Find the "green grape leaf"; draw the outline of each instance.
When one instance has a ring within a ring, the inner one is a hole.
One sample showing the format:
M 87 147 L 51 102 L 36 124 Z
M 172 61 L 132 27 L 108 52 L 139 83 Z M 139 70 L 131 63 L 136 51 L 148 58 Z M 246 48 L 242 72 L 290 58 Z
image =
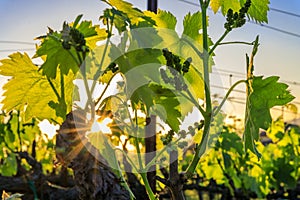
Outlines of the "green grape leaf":
M 62 45 L 62 43 L 60 40 L 61 34 L 57 33 L 53 33 L 46 38 L 45 37 L 41 45 L 36 52 L 35 58 L 36 57 L 41 57 L 46 56 L 46 60 L 45 61 L 42 65 L 40 69 L 41 69 L 44 76 L 45 74 L 48 78 L 55 79 L 57 74 L 57 68 L 59 68 L 64 75 L 68 74 L 71 69 L 75 75 L 78 72 L 79 68 L 76 58 L 76 51 L 73 47 L 69 50 L 65 49 Z
M 163 121 L 169 125 L 171 129 L 177 132 L 179 131 L 180 121 L 180 120 L 182 116 L 180 110 L 180 106 L 182 106 L 177 98 L 177 96 L 175 92 L 169 89 L 165 88 L 164 89 L 161 85 L 151 84 L 150 83 L 149 87 L 152 91 L 153 103 L 152 109 L 151 111 L 158 115 Z
M 189 13 L 184 17 L 183 24 L 184 29 L 183 31 L 183 35 L 189 36 L 192 39 L 200 43 L 202 43 L 202 37 L 200 33 L 199 32 L 202 28 L 202 16 L 201 12 L 197 12 L 193 14 Z
M 252 19 L 260 23 L 263 22 L 268 22 L 267 13 L 269 10 L 269 6 L 270 0 L 251 0 L 251 5 L 249 10 L 247 14 Z M 216 13 L 221 7 L 222 14 L 225 16 L 228 10 L 228 9 L 232 9 L 235 12 L 239 11 L 239 9 L 243 6 L 246 1 L 247 0 L 212 0 L 210 1 L 210 5 L 211 9 Z
M 104 15 L 99 18 L 103 20 L 103 24 L 107 24 L 108 20 L 106 19 L 110 19 L 111 22 L 112 20 L 119 33 L 120 33 L 126 30 L 127 25 L 131 28 L 146 27 L 153 26 L 155 22 L 150 18 L 152 17 L 145 16 L 143 12 L 137 8 L 133 7 L 134 6 L 130 3 L 124 1 L 116 0 L 102 0 L 111 6 L 112 7 L 111 9 L 107 9 L 104 11 Z
M 210 6 L 214 13 L 218 13 L 217 12 L 221 6 L 221 3 L 223 3 L 219 0 L 211 0 L 210 2 Z
M 268 16 L 269 6 L 270 0 L 252 0 L 251 3 L 251 5 L 247 14 L 249 17 L 257 22 L 261 23 L 262 22 L 268 23 Z M 245 0 L 241 0 L 242 5 L 244 4 Z
M 16 175 L 17 171 L 17 163 L 15 154 L 12 153 L 10 154 L 4 159 L 4 163 L 0 165 L 0 171 L 1 175 L 6 176 L 12 176 Z
M 40 68 L 44 74 L 49 78 L 55 79 L 56 77 L 58 67 L 62 73 L 66 76 L 71 70 L 75 75 L 78 71 L 82 61 L 77 57 L 82 53 L 78 51 L 73 47 L 71 45 L 69 49 L 64 48 L 63 41 L 71 38 L 70 28 L 72 27 L 72 24 L 76 26 L 75 28 L 83 35 L 87 45 L 90 49 L 94 49 L 97 45 L 95 43 L 108 37 L 105 29 L 100 29 L 99 26 L 92 26 L 92 21 L 83 21 L 79 24 L 77 24 L 80 16 L 76 18 L 75 23 L 70 23 L 70 25 L 64 23 L 61 33 L 50 31 L 47 36 L 42 38 L 42 43 L 37 50 L 35 57 L 44 57 L 45 61 Z
M 95 27 L 92 26 L 92 22 L 90 21 L 84 21 L 80 23 L 76 28 L 83 34 L 85 38 L 90 37 L 96 36 L 97 34 L 97 30 L 96 32 Z
M 144 85 L 140 87 L 133 91 L 132 95 L 130 97 L 131 102 L 133 103 L 133 107 L 135 110 L 140 109 L 148 113 L 149 113 L 150 108 L 154 106 L 153 98 L 154 92 L 147 86 L 149 85 Z
M 99 25 L 95 25 L 93 26 L 91 21 L 83 21 L 76 27 L 84 36 L 86 41 L 86 45 L 91 49 L 93 49 L 98 46 L 95 44 L 99 41 L 101 41 L 107 38 L 107 34 L 106 29 L 102 28 L 99 27 Z
M 232 152 L 236 152 L 240 155 L 244 154 L 243 153 L 243 145 L 240 136 L 239 137 L 236 133 L 232 133 L 227 132 L 220 134 L 220 147 L 221 147 L 223 151 Z
M 202 16 L 201 12 L 197 12 L 193 14 L 189 13 L 184 17 L 183 24 L 184 29 L 183 32 L 182 36 L 179 43 L 175 44 L 175 50 L 171 49 L 172 52 L 179 55 L 186 57 L 186 58 L 191 57 L 192 59 L 192 63 L 199 73 L 203 74 L 203 64 L 202 55 L 198 55 L 203 53 L 203 36 L 201 32 L 203 27 L 202 20 Z M 209 57 L 209 70 L 211 73 L 211 66 L 215 64 L 214 63 L 212 56 L 214 56 L 214 53 L 213 55 Z M 208 44 L 210 47 L 213 43 L 212 41 L 209 37 L 208 40 Z M 207 21 L 207 26 L 208 24 L 208 19 Z M 197 53 L 195 49 L 197 49 Z
M 245 129 L 244 134 L 245 150 L 249 149 L 259 157 L 262 155 L 256 149 L 254 141 L 258 141 L 259 137 L 259 128 L 267 130 L 271 124 L 272 120 L 270 109 L 275 106 L 285 105 L 294 99 L 294 98 L 287 89 L 288 85 L 278 82 L 279 77 L 273 76 L 263 79 L 263 76 L 255 77 L 250 83 L 249 87 L 251 91 L 248 97 L 246 106 Z
M 225 16 L 228 10 L 231 9 L 235 12 L 238 12 L 241 7 L 240 0 L 223 0 L 221 3 L 221 9 L 224 16 Z
M 275 166 L 273 173 L 274 173 L 273 176 L 276 180 L 279 187 L 280 183 L 282 183 L 287 184 L 285 185 L 289 188 L 295 188 L 297 182 L 296 177 L 293 176 L 293 173 L 295 169 L 293 165 L 289 162 L 291 161 L 284 158 L 280 158 L 276 160 L 274 164 Z
M 134 8 L 132 4 L 124 1 L 116 0 L 108 0 L 108 3 L 112 6 L 114 7 L 119 11 L 126 14 L 130 20 L 131 23 L 134 24 L 138 23 L 140 21 L 140 17 L 142 17 L 144 15 L 142 11 L 136 8 Z
M 192 94 L 196 99 L 204 99 L 204 83 L 203 76 L 199 73 L 195 67 L 191 66 L 189 70 L 184 76 L 185 79 L 188 86 L 188 88 Z
M 158 9 L 158 10 L 157 14 L 153 12 L 147 11 L 144 12 L 146 16 L 148 16 L 152 18 L 155 22 L 157 27 L 160 28 L 165 28 L 175 30 L 176 25 L 177 21 L 176 17 L 171 13 L 167 11 L 165 11 Z
M 64 116 L 57 116 L 56 111 L 48 105 L 52 101 L 56 103 L 59 102 L 46 76 L 43 76 L 39 69 L 31 60 L 27 54 L 15 53 L 10 55 L 8 59 L 1 60 L 2 66 L 0 66 L 0 74 L 6 76 L 11 76 L 12 78 L 3 86 L 5 98 L 3 100 L 3 109 L 7 112 L 14 110 L 24 111 L 24 120 L 28 121 L 35 117 L 41 120 L 44 119 L 60 123 L 64 120 Z M 69 73 L 65 78 L 65 94 L 69 94 L 65 98 L 68 110 L 69 111 L 71 110 L 72 100 L 72 95 L 74 88 L 73 82 L 75 76 Z M 53 86 L 56 87 L 57 91 L 60 91 L 60 79 L 59 78 L 52 80 Z
M 117 30 L 118 30 L 119 34 L 126 30 L 127 25 L 127 21 L 129 21 L 128 17 L 123 13 L 113 8 L 111 9 L 105 9 L 102 16 L 100 16 L 99 20 L 102 20 L 104 25 L 109 24 L 108 19 L 109 19 L 111 23 L 112 21 L 114 25 Z

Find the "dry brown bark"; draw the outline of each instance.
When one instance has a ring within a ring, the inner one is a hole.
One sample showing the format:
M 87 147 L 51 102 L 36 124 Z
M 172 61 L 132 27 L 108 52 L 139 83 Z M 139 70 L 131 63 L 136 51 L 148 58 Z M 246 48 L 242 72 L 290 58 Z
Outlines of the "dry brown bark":
M 126 200 L 130 199 L 129 193 L 122 185 L 119 179 L 112 171 L 109 167 L 108 163 L 95 147 L 91 145 L 85 136 L 86 131 L 90 130 L 84 111 L 76 110 L 68 114 L 65 120 L 59 130 L 56 140 L 56 154 L 58 159 L 62 164 L 71 168 L 74 172 L 75 184 L 77 190 L 79 194 L 79 199 L 91 199 L 89 200 L 97 199 L 101 199 L 114 200 L 112 199 Z

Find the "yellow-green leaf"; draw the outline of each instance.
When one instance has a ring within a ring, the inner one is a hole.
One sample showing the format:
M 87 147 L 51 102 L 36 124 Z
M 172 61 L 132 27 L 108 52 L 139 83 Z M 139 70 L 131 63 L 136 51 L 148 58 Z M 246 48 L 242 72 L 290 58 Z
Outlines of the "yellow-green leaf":
M 175 30 L 176 25 L 177 21 L 176 17 L 171 13 L 167 11 L 159 10 L 158 11 L 156 15 L 154 12 L 146 11 L 144 12 L 146 16 L 148 16 L 152 18 L 155 22 L 157 27 L 160 28 L 166 28 L 170 29 Z
M 251 5 L 248 12 L 248 16 L 252 19 L 260 23 L 263 22 L 268 22 L 267 13 L 269 10 L 269 5 L 270 1 L 268 0 L 251 0 Z M 211 9 L 216 13 L 221 7 L 222 14 L 226 16 L 228 9 L 232 9 L 234 12 L 238 12 L 241 7 L 243 6 L 246 1 L 247 0 L 212 0 L 210 1 L 210 5 Z
M 52 101 L 58 103 L 58 99 L 50 85 L 47 79 L 38 69 L 39 69 L 31 60 L 27 54 L 15 53 L 10 55 L 8 59 L 1 60 L 2 65 L 0 67 L 0 74 L 6 76 L 10 76 L 11 78 L 3 87 L 4 91 L 5 89 L 4 95 L 5 97 L 1 103 L 3 103 L 3 109 L 8 112 L 12 110 L 17 110 L 24 111 L 25 121 L 27 121 L 35 117 L 39 119 L 47 119 L 51 121 L 62 122 L 64 118 L 58 117 L 55 110 L 48 105 Z M 70 95 L 66 97 L 66 101 L 68 105 L 68 111 L 71 107 L 72 98 L 73 86 L 72 80 L 74 76 L 68 75 L 65 81 L 66 94 Z M 60 92 L 60 82 L 59 78 L 52 80 L 53 85 Z
M 223 0 L 211 0 L 210 2 L 210 6 L 214 13 L 216 13 L 219 9 L 221 5 L 221 1 Z
M 245 128 L 244 135 L 245 145 L 246 149 L 249 149 L 258 156 L 261 154 L 256 149 L 254 141 L 258 141 L 259 137 L 259 129 L 268 129 L 271 124 L 272 120 L 270 109 L 275 106 L 285 105 L 291 101 L 295 98 L 287 89 L 288 85 L 278 82 L 279 77 L 273 76 L 263 79 L 262 75 L 259 77 L 254 77 L 249 87 L 252 88 L 252 91 L 247 99 L 247 105 L 245 121 Z

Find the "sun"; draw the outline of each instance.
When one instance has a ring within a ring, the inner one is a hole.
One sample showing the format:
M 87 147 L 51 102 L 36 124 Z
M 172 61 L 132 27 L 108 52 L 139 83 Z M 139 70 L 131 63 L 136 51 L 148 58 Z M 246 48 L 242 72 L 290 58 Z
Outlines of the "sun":
M 100 132 L 108 134 L 112 133 L 110 127 L 107 125 L 113 121 L 111 118 L 107 117 L 102 120 L 100 121 L 99 122 L 97 118 L 92 125 L 91 130 L 91 132 Z

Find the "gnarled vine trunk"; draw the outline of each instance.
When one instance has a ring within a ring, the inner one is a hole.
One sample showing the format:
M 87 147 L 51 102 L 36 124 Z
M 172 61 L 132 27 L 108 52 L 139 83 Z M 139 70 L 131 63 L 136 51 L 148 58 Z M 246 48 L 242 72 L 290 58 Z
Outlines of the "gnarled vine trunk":
M 60 163 L 69 167 L 73 170 L 75 178 L 75 184 L 79 194 L 79 198 L 82 199 L 96 200 L 101 199 L 109 200 L 116 199 L 121 200 L 130 199 L 129 193 L 122 185 L 118 178 L 111 170 L 107 162 L 95 147 L 90 144 L 85 135 L 89 128 L 86 118 L 85 112 L 80 110 L 75 110 L 68 114 L 65 120 L 59 130 L 56 140 L 56 155 Z

